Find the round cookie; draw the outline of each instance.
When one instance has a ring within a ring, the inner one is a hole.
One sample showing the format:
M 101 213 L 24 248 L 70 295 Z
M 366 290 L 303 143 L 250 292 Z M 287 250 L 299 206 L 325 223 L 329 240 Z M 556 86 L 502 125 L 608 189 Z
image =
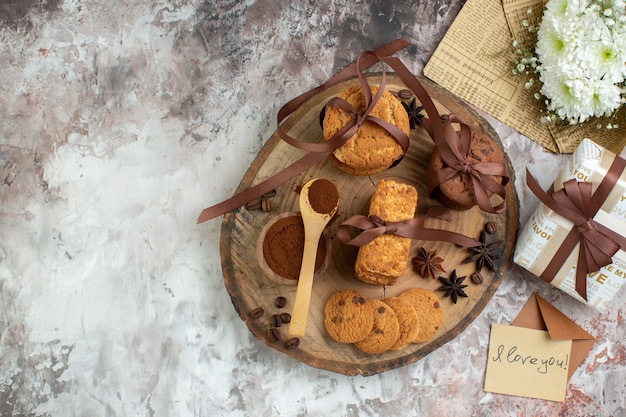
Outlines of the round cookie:
M 441 184 L 431 192 L 431 197 L 438 201 L 446 207 L 457 210 L 467 210 L 477 205 L 473 182 L 470 175 L 466 173 L 457 172 L 457 174 L 449 180 Z M 483 133 L 473 131 L 468 158 L 471 163 L 493 162 L 498 163 L 504 163 L 504 155 L 500 149 L 489 136 Z M 438 173 L 445 165 L 441 158 L 441 154 L 436 146 L 432 152 L 426 172 L 427 179 L 429 183 L 437 178 Z M 493 176 L 494 181 L 501 182 L 503 178 L 500 176 Z M 491 196 L 491 192 L 487 191 L 487 195 Z
M 380 354 L 390 349 L 400 336 L 400 332 L 399 323 L 393 309 L 384 302 L 377 300 L 369 300 L 372 306 L 374 320 L 372 329 L 368 335 L 362 340 L 354 344 L 361 351 L 372 354 Z
M 371 303 L 361 294 L 355 290 L 347 289 L 335 293 L 328 299 L 324 309 L 325 315 L 324 324 L 329 335 L 336 341 L 346 343 L 353 343 L 362 340 L 369 334 L 372 329 L 374 321 L 374 316 Z
M 417 313 L 409 301 L 400 297 L 390 297 L 383 300 L 394 312 L 399 323 L 400 335 L 397 341 L 391 346 L 390 350 L 400 350 L 411 344 L 416 339 L 419 332 L 420 324 Z
M 345 144 L 334 151 L 329 158 L 341 169 L 351 174 L 358 175 L 369 175 L 383 171 L 391 166 L 402 154 L 402 148 L 396 139 L 387 131 L 376 123 L 366 120 L 357 131 Z M 410 129 L 408 115 L 400 100 L 385 90 L 382 95 L 370 113 L 371 116 L 379 118 L 393 124 L 409 135 Z M 328 106 L 325 110 L 323 125 L 323 138 L 327 141 L 349 123 L 352 118 L 350 114 L 336 107 Z M 352 105 L 357 112 L 365 110 L 365 99 L 360 84 L 341 91 L 337 96 Z M 378 90 L 378 86 L 369 86 L 373 98 Z
M 437 331 L 443 319 L 443 307 L 438 297 L 432 291 L 421 288 L 412 288 L 402 292 L 399 297 L 407 299 L 416 311 L 420 321 L 420 328 L 417 337 L 412 341 L 415 343 L 423 342 L 433 337 Z

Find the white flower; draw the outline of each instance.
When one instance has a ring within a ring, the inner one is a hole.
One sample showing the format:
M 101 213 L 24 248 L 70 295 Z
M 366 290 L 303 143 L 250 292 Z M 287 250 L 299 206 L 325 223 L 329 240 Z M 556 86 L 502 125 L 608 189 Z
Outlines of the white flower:
M 548 109 L 562 119 L 573 123 L 582 122 L 591 117 L 609 116 L 625 102 L 626 94 L 625 82 L 626 72 L 626 0 L 549 0 L 537 33 L 537 42 L 535 47 L 538 63 L 532 67 L 539 76 L 541 83 L 540 93 L 545 97 Z
M 614 36 L 608 28 L 596 28 L 589 38 L 584 41 L 578 49 L 576 56 L 589 71 L 589 76 L 607 79 L 614 83 L 619 83 L 623 81 L 624 77 L 624 64 L 626 56 L 626 43 L 624 37 Z
M 542 86 L 541 93 L 545 96 L 550 98 L 548 109 L 554 111 L 562 120 L 571 120 L 581 123 L 591 117 L 598 117 L 610 114 L 621 105 L 621 89 L 609 81 L 585 77 L 583 69 L 574 65 L 553 66 L 544 68 L 541 75 Z
M 578 68 L 570 64 L 564 64 L 560 65 L 553 65 L 544 67 L 540 78 L 543 85 L 540 92 L 551 100 L 548 109 L 558 114 L 561 119 L 575 119 L 582 121 L 589 117 L 586 110 L 585 99 L 590 99 L 593 95 L 580 76 L 580 72 Z
M 591 104 L 593 117 L 608 116 L 622 104 L 621 90 L 619 87 L 608 80 L 595 80 L 592 84 L 594 95 Z
M 564 17 L 573 15 L 577 15 L 583 12 L 587 7 L 589 1 L 583 0 L 550 0 L 546 5 L 546 12 L 557 17 Z
M 575 39 L 565 30 L 560 26 L 560 20 L 548 18 L 548 20 L 544 14 L 544 18 L 538 32 L 538 39 L 536 47 L 536 52 L 541 62 L 545 65 L 552 65 L 558 62 L 563 62 L 568 61 L 575 50 Z

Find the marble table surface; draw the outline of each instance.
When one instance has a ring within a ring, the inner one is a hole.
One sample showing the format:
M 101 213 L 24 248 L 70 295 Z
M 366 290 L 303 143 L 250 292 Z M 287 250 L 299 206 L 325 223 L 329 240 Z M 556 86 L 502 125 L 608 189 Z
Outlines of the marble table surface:
M 402 36 L 415 45 L 399 55 L 414 73 L 419 73 L 463 4 L 457 0 L 410 2 L 397 0 L 345 1 L 197 0 L 114 2 L 88 0 L 0 1 L 0 346 L 0 414 L 4 416 L 400 416 L 626 416 L 626 324 L 622 290 L 606 311 L 599 313 L 513 266 L 506 274 L 498 290 L 477 319 L 455 339 L 416 363 L 369 377 L 351 377 L 311 368 L 267 347 L 247 330 L 232 306 L 223 283 L 219 251 L 220 219 L 196 225 L 198 211 L 231 195 L 250 163 L 275 129 L 276 112 L 287 100 L 321 83 L 356 57 L 357 53 Z M 509 324 L 535 290 L 599 339 L 571 379 L 564 403 L 493 394 L 482 390 L 490 324 Z M 569 156 L 550 154 L 493 118 L 487 117 L 502 139 L 515 170 L 522 224 L 538 204 L 522 183 L 523 171 L 529 166 L 546 187 Z

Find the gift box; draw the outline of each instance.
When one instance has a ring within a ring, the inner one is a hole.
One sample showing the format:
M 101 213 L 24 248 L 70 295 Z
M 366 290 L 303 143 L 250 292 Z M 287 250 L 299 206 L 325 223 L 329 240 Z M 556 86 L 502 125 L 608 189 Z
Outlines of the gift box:
M 588 139 L 584 139 L 574 152 L 570 160 L 557 177 L 549 190 L 543 191 L 531 175 L 527 175 L 528 186 L 540 200 L 540 204 L 520 233 L 515 249 L 514 262 L 559 289 L 601 311 L 606 308 L 626 279 L 626 161 Z

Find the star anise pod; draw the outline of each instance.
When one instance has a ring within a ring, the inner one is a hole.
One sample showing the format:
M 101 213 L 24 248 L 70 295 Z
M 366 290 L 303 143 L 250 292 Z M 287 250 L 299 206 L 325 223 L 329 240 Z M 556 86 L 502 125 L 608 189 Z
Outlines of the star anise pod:
M 436 250 L 428 251 L 424 248 L 420 247 L 416 256 L 412 259 L 413 269 L 424 278 L 429 277 L 435 280 L 435 273 L 438 272 L 446 272 L 445 271 L 441 264 L 444 261 L 442 257 L 436 256 Z
M 438 289 L 439 291 L 443 291 L 445 296 L 451 298 L 454 304 L 456 304 L 459 297 L 468 297 L 464 290 L 468 285 L 462 284 L 466 277 L 465 276 L 457 277 L 456 269 L 451 272 L 451 273 L 449 278 L 439 277 L 439 280 L 442 285 Z
M 492 271 L 495 271 L 495 265 L 494 261 L 500 257 L 500 253 L 496 253 L 497 249 L 502 245 L 503 241 L 497 241 L 489 243 L 487 241 L 487 235 L 483 229 L 480 235 L 480 245 L 467 248 L 470 253 L 461 263 L 464 264 L 472 262 L 476 262 L 477 271 L 480 271 L 485 266 Z
M 414 97 L 410 104 L 406 104 L 403 100 L 402 104 L 408 115 L 411 129 L 415 129 L 417 125 L 421 124 L 421 118 L 424 117 L 420 112 L 425 108 L 422 106 L 417 106 L 416 100 Z

